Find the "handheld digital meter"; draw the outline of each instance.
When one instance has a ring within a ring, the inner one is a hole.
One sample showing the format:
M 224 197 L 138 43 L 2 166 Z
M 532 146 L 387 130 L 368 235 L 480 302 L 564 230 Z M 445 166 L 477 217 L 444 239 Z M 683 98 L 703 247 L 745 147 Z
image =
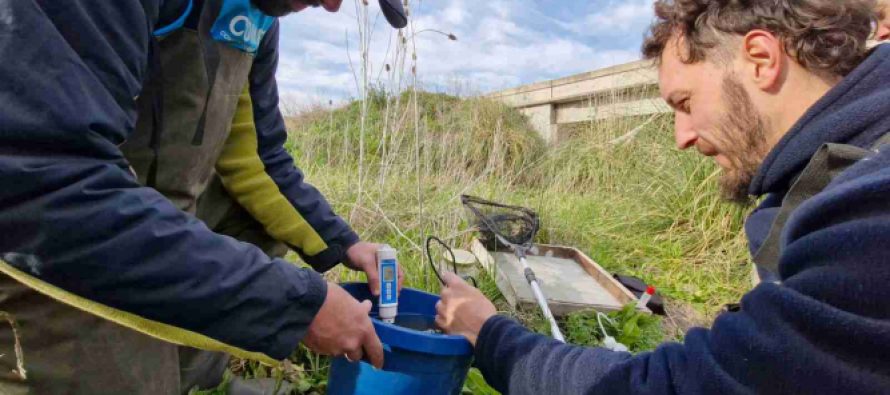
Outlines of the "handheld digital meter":
M 379 306 L 379 316 L 382 321 L 389 323 L 394 323 L 397 314 L 398 302 L 398 264 L 396 254 L 396 250 L 388 245 L 384 245 L 377 250 L 377 258 L 380 287 Z

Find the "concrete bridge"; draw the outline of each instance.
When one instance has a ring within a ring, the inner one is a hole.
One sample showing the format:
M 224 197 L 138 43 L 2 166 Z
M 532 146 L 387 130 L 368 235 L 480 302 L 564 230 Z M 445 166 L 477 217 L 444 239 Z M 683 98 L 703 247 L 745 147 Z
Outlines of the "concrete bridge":
M 512 107 L 517 108 L 528 117 L 534 127 L 547 142 L 556 143 L 561 139 L 560 126 L 573 123 L 670 112 L 669 108 L 658 95 L 656 70 L 650 61 L 638 61 L 549 81 L 535 83 L 489 94 L 488 97 L 501 101 Z
M 650 61 L 638 61 L 549 81 L 535 83 L 489 94 L 488 97 L 501 101 L 512 107 L 517 108 L 530 119 L 533 126 L 547 142 L 556 143 L 561 139 L 560 126 L 573 123 L 670 112 L 671 110 L 658 95 L 656 69 Z M 872 47 L 885 42 L 869 41 L 868 46 Z

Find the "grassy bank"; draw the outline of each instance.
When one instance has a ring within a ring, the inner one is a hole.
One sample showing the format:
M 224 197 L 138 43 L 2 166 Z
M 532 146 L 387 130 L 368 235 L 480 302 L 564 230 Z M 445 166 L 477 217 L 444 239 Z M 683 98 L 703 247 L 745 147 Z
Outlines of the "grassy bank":
M 436 292 L 439 286 L 423 257 L 421 245 L 427 235 L 445 238 L 456 247 L 467 247 L 472 237 L 458 196 L 465 193 L 532 208 L 542 217 L 542 228 L 536 241 L 577 247 L 610 271 L 635 275 L 656 286 L 669 301 L 670 317 L 662 322 L 642 322 L 633 349 L 647 349 L 664 339 L 679 339 L 687 326 L 708 323 L 724 303 L 734 302 L 747 289 L 747 258 L 741 229 L 743 210 L 720 202 L 716 190 L 716 167 L 707 160 L 672 148 L 670 115 L 576 125 L 571 139 L 547 149 L 518 112 L 484 99 L 459 99 L 440 94 L 405 94 L 398 96 L 372 95 L 363 125 L 360 102 L 332 111 L 311 111 L 291 120 L 288 147 L 311 183 L 318 187 L 365 240 L 388 243 L 399 249 L 401 262 L 408 272 L 407 285 Z M 278 375 L 299 383 L 301 392 L 324 392 L 327 362 L 305 351 L 285 368 L 271 370 L 244 363 L 237 366 L 239 375 Z M 589 315 L 579 314 L 562 322 L 569 338 L 577 343 L 597 345 L 598 337 Z M 358 280 L 362 276 L 338 268 L 327 275 L 336 280 Z M 540 323 L 536 312 L 511 312 L 535 327 Z M 492 299 L 500 298 L 489 278 L 480 285 Z M 467 390 L 485 394 L 486 388 L 473 379 Z

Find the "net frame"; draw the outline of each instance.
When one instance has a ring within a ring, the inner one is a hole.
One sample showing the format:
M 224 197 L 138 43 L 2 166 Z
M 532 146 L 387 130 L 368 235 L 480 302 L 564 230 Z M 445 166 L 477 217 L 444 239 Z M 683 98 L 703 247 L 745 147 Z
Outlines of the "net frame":
M 540 221 L 538 215 L 533 211 L 525 207 L 504 204 L 468 195 L 461 195 L 461 203 L 475 219 L 475 225 L 480 233 L 480 241 L 488 248 L 499 250 L 499 246 L 508 247 L 519 250 L 524 256 L 524 252 L 532 247 L 533 240 L 540 228 Z

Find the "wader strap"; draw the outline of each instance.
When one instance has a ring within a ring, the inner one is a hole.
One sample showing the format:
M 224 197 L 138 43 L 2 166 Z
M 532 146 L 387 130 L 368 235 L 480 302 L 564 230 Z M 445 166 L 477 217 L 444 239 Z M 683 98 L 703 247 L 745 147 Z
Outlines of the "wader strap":
M 141 95 L 149 94 L 152 100 L 151 107 L 151 127 L 152 131 L 149 146 L 154 154 L 147 173 L 147 186 L 155 187 L 157 176 L 157 169 L 159 157 L 160 139 L 160 131 L 163 126 L 163 117 L 162 110 L 163 100 L 161 95 L 162 89 L 157 88 L 158 85 L 162 85 L 161 72 L 161 52 L 158 38 L 155 34 L 151 20 L 151 12 L 147 2 L 143 2 L 143 7 L 145 14 L 148 27 L 149 47 L 148 55 L 149 65 L 149 72 L 147 73 L 143 82 L 144 90 Z
M 794 183 L 783 200 L 779 211 L 768 233 L 767 238 L 755 254 L 753 259 L 760 269 L 764 269 L 772 273 L 778 274 L 778 270 L 782 232 L 791 213 L 795 210 L 805 201 L 822 191 L 839 174 L 858 161 L 872 154 L 873 151 L 864 149 L 849 145 L 828 143 L 822 146 L 813 157 Z M 873 146 L 874 151 L 883 144 L 890 144 L 890 133 L 886 133 Z
M 221 61 L 221 55 L 216 45 L 202 45 L 202 49 L 204 56 L 208 79 L 208 87 L 202 108 L 200 117 L 191 142 L 192 146 L 201 146 L 204 140 L 208 111 L 216 82 L 217 74 Z M 199 24 L 199 30 L 202 34 L 199 36 L 201 40 L 213 40 L 210 36 L 210 30 L 214 22 L 220 14 L 221 4 L 206 10 L 202 15 Z
M 152 108 L 152 117 L 151 136 L 149 145 L 153 153 L 153 157 L 147 175 L 146 185 L 153 188 L 157 186 L 157 178 L 161 134 L 164 127 L 163 116 L 163 81 L 161 51 L 157 37 L 152 36 L 150 39 L 150 68 L 148 90 L 149 88 L 152 100 L 151 106 Z

